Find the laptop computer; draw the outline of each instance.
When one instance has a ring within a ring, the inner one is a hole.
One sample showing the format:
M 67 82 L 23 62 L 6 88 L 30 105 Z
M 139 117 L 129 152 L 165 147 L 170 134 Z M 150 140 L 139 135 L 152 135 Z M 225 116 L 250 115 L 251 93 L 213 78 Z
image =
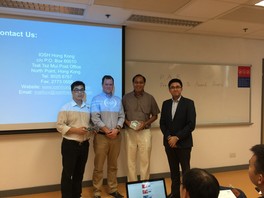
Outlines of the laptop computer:
M 159 179 L 154 179 L 139 181 L 131 182 L 127 182 L 126 185 L 126 192 L 127 198 L 166 198 L 167 196 L 166 187 L 164 178 L 157 178 Z

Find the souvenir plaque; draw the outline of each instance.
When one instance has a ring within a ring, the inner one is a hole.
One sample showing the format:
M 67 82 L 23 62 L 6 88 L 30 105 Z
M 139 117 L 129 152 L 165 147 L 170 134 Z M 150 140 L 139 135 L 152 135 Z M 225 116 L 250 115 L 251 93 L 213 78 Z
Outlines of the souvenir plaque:
M 137 130 L 139 125 L 140 125 L 140 122 L 136 120 L 132 121 L 131 120 L 130 128 L 135 129 L 133 130 Z

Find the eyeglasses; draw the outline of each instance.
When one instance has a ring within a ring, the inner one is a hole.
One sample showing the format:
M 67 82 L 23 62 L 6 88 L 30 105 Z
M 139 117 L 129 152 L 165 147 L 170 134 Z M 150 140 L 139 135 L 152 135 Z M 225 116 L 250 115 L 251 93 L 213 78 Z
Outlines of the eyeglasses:
M 76 93 L 84 93 L 86 91 L 83 89 L 74 89 L 73 92 Z
M 171 86 L 170 89 L 181 89 L 183 87 L 179 86 Z

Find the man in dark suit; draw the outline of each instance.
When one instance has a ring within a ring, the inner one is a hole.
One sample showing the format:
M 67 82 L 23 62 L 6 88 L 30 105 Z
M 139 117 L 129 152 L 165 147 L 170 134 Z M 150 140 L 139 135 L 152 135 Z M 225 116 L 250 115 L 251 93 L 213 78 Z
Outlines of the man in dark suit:
M 172 99 L 169 99 L 163 102 L 161 113 L 160 124 L 160 128 L 164 136 L 163 141 L 169 164 L 171 175 L 172 184 L 171 185 L 171 194 L 167 197 L 172 198 L 180 198 L 180 165 L 183 174 L 190 169 L 190 165 L 191 151 L 193 145 L 192 132 L 195 128 L 196 122 L 196 113 L 194 103 L 191 99 L 186 98 L 181 95 L 182 91 L 182 83 L 180 79 L 175 78 L 169 81 L 168 85 L 169 91 L 172 96 Z

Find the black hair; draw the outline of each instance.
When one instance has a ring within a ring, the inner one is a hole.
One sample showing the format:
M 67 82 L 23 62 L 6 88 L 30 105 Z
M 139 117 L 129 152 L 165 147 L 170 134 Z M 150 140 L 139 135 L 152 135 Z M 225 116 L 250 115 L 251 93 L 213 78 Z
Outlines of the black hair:
M 114 78 L 113 77 L 109 75 L 105 75 L 104 77 L 103 75 L 102 82 L 102 86 L 104 83 L 105 79 L 111 79 L 113 82 L 114 84 Z
M 132 82 L 134 82 L 135 78 L 140 77 L 144 78 L 143 79 L 144 83 L 146 83 L 146 78 L 142 75 L 140 74 L 135 75 L 132 79 Z
M 71 86 L 71 91 L 73 91 L 73 89 L 77 86 L 82 85 L 84 88 L 85 91 L 85 84 L 81 81 L 76 81 L 72 83 Z
M 180 87 L 183 87 L 182 81 L 180 79 L 174 78 L 175 79 L 171 79 L 168 84 L 169 89 L 171 87 L 169 86 L 173 83 L 178 83 L 182 86 Z
M 182 181 L 183 188 L 185 188 L 189 194 L 191 198 L 218 198 L 218 196 L 220 189 L 219 183 L 217 179 L 213 175 L 206 171 L 207 170 L 197 168 L 193 168 L 185 173 L 183 176 Z
M 256 157 L 255 167 L 256 173 L 260 173 L 260 174 L 262 173 L 263 175 L 264 171 L 264 146 L 263 144 L 259 144 L 254 146 L 250 149 Z

